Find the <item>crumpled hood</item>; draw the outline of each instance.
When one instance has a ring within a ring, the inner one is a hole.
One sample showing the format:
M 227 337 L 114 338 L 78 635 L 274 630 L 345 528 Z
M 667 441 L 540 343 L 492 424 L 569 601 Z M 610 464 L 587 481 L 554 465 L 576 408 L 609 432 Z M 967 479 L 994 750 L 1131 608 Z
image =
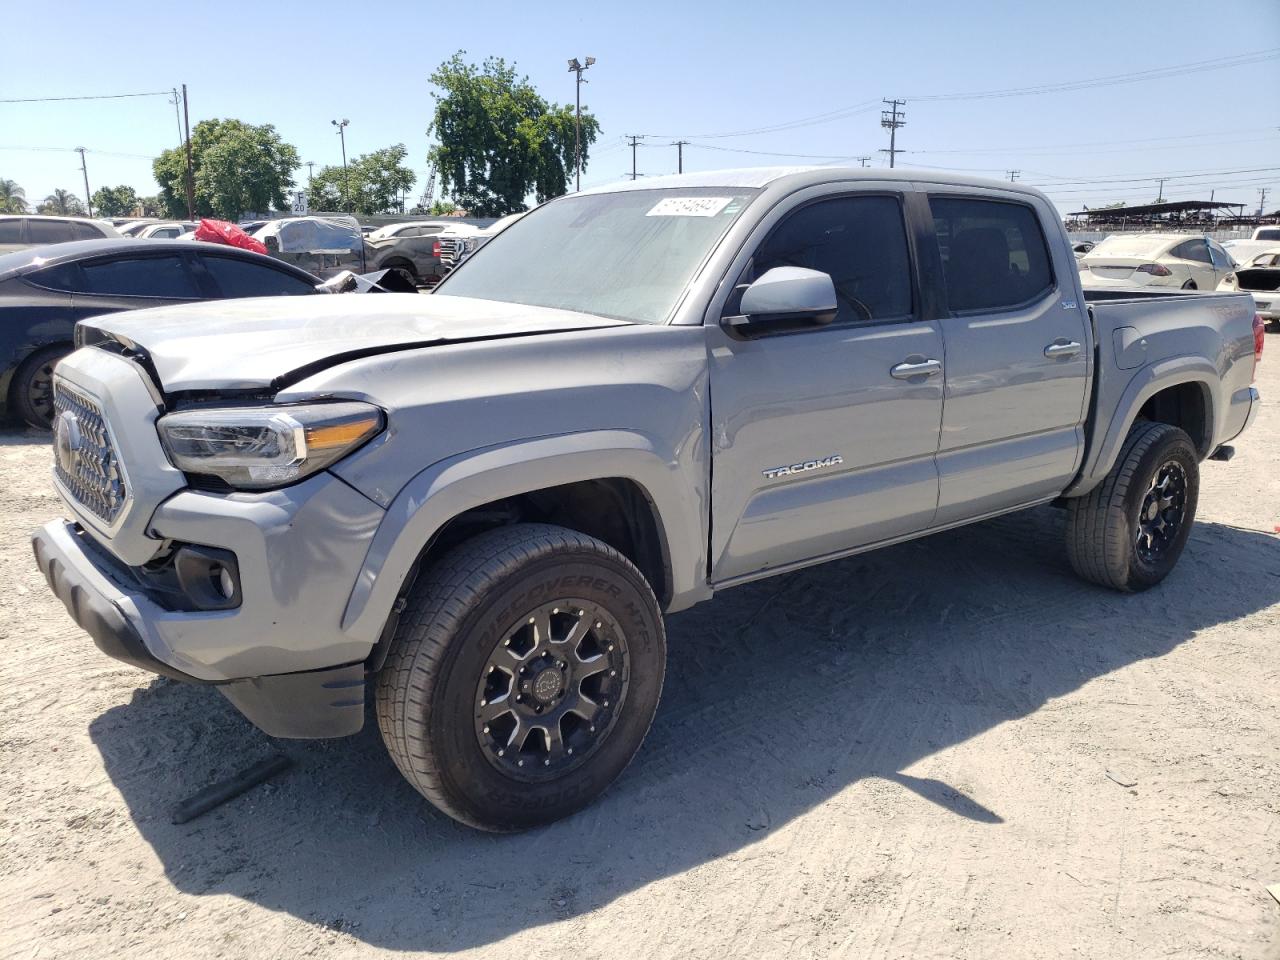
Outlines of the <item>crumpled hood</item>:
M 443 343 L 626 325 L 624 321 L 556 309 L 440 295 L 402 294 L 374 294 L 362 296 L 324 295 L 213 301 L 112 314 L 84 320 L 81 325 L 101 332 L 129 347 L 139 347 L 148 356 L 165 392 L 217 389 L 247 389 L 271 387 L 301 369 L 381 351 Z M 90 335 L 87 343 L 101 338 Z

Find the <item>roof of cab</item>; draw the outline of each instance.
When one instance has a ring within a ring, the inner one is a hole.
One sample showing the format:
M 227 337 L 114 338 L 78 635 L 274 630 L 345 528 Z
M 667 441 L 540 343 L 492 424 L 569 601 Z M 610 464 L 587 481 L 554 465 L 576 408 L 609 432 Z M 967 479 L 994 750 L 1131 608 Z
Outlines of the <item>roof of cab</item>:
M 581 191 L 585 195 L 638 190 L 713 187 L 762 189 L 779 188 L 785 191 L 836 181 L 852 180 L 932 183 L 970 187 L 981 187 L 1012 191 L 1043 197 L 1041 191 L 1027 185 L 997 179 L 974 177 L 950 171 L 907 168 L 869 168 L 831 165 L 821 166 L 776 166 L 737 168 L 650 177 L 607 184 Z

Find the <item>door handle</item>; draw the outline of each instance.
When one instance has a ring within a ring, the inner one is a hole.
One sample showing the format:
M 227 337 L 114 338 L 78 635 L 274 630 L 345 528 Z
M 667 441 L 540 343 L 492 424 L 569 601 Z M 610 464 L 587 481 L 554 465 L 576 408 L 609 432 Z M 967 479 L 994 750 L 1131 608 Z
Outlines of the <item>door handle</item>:
M 1049 345 L 1043 350 L 1045 358 L 1054 359 L 1064 359 L 1073 357 L 1079 354 L 1081 347 L 1080 343 L 1072 341 L 1068 342 L 1059 340 Z
M 906 380 L 921 376 L 929 377 L 942 372 L 942 364 L 940 360 L 930 358 L 916 362 L 901 362 L 890 369 L 891 376 L 897 379 Z

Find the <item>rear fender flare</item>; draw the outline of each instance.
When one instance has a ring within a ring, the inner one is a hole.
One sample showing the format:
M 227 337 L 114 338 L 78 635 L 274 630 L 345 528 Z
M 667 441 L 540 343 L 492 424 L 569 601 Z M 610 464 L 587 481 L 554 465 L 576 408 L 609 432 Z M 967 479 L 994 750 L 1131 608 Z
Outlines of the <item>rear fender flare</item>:
M 1080 476 L 1065 492 L 1065 496 L 1080 496 L 1086 494 L 1105 478 L 1118 457 L 1124 441 L 1144 404 L 1153 396 L 1166 389 L 1188 383 L 1198 384 L 1202 389 L 1206 407 L 1205 420 L 1209 435 L 1209 449 L 1213 448 L 1213 440 L 1220 432 L 1217 416 L 1220 405 L 1216 402 L 1215 387 L 1221 380 L 1221 373 L 1207 358 L 1185 355 L 1158 361 L 1137 371 L 1125 388 L 1116 404 L 1105 434 L 1088 453 Z M 1201 456 L 1209 451 L 1201 450 Z

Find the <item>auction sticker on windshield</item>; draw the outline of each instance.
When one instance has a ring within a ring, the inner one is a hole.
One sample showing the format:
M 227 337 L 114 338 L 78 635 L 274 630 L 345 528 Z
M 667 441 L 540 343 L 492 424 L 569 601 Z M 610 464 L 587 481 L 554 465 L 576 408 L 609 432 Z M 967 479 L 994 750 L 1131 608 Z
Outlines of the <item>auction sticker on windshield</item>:
M 669 197 L 661 200 L 648 211 L 646 216 L 667 216 L 712 217 L 721 212 L 731 201 L 732 197 Z

